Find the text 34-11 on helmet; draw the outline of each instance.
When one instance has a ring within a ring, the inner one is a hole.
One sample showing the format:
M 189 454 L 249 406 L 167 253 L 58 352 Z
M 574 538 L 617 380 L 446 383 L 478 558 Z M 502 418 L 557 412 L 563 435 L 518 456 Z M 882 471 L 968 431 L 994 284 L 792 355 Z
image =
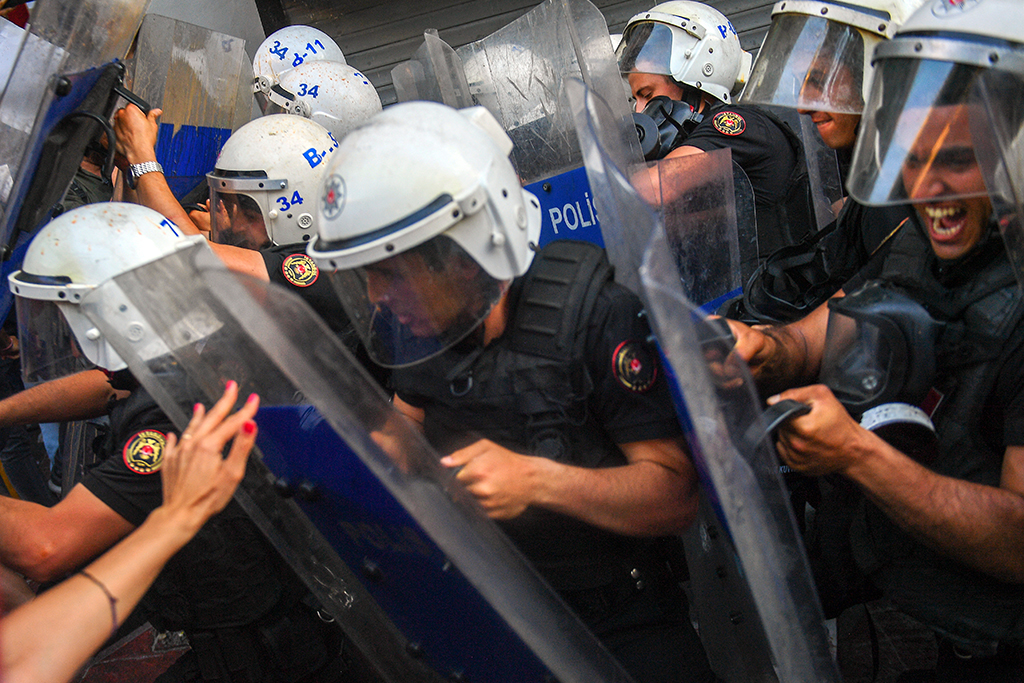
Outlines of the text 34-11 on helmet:
M 293 25 L 282 28 L 266 38 L 256 50 L 253 60 L 253 91 L 261 110 L 265 110 L 268 101 L 267 95 L 272 87 L 278 83 L 281 74 L 308 62 L 327 60 L 344 64 L 346 61 L 342 51 L 335 41 L 322 31 L 311 26 Z

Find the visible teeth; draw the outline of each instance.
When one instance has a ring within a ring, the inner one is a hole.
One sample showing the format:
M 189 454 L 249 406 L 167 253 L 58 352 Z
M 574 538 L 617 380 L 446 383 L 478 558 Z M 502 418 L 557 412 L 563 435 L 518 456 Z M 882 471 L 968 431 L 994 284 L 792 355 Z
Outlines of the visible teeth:
M 961 212 L 960 208 L 954 207 L 945 207 L 941 208 L 937 207 L 925 206 L 925 211 L 931 220 L 931 228 L 934 233 L 941 236 L 946 236 L 954 234 L 960 227 L 959 222 L 956 224 L 947 228 L 942 226 L 941 222 L 943 218 L 948 218 Z
M 955 214 L 959 209 L 952 207 L 939 208 L 927 206 L 925 208 L 926 213 L 934 220 L 949 216 Z

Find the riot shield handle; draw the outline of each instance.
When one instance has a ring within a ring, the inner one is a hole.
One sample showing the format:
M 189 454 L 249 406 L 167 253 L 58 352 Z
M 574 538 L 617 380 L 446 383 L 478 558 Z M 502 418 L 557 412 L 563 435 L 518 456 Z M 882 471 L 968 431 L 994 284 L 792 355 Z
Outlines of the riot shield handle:
M 51 85 L 59 100 L 65 98 L 72 100 L 69 104 L 56 107 L 55 112 L 59 115 L 44 137 L 27 187 L 13 223 L 13 227 L 0 256 L 4 261 L 10 257 L 23 234 L 31 235 L 49 218 L 55 205 L 64 196 L 85 154 L 87 146 L 103 132 L 107 133 L 111 152 L 114 144 L 113 131 L 109 122 L 116 100 L 114 87 L 121 85 L 124 74 L 124 64 L 116 60 L 98 68 L 98 78 L 81 78 L 82 74 L 55 77 Z M 112 153 L 107 164 L 112 172 Z
M 811 406 L 801 402 L 791 399 L 785 399 L 769 407 L 765 412 L 763 416 L 765 421 L 765 435 L 769 434 L 773 432 L 784 423 L 792 418 L 808 414 L 811 410 Z
M 807 414 L 812 410 L 810 405 L 791 399 L 784 399 L 767 408 L 763 414 L 763 422 L 755 422 L 745 434 L 745 442 L 754 449 L 764 439 L 769 437 L 783 424 L 792 418 Z M 763 423 L 763 429 L 760 428 Z
M 138 95 L 124 87 L 123 85 L 116 85 L 113 89 L 115 93 L 124 99 L 129 103 L 133 104 L 141 110 L 143 114 L 148 115 L 152 107 L 149 103 Z

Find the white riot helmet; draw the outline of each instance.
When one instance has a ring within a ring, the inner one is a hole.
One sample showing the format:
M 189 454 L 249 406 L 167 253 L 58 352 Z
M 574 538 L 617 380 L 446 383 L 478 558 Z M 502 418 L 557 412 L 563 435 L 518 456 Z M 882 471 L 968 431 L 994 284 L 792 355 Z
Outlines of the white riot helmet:
M 213 172 L 207 175 L 210 190 L 211 238 L 214 242 L 254 249 L 308 241 L 316 231 L 316 204 L 326 160 L 337 150 L 338 143 L 330 132 L 313 121 L 297 116 L 274 114 L 254 119 L 233 133 L 221 150 Z
M 342 302 L 374 361 L 386 366 L 408 365 L 431 357 L 463 339 L 477 327 L 506 290 L 510 280 L 526 272 L 533 258 L 532 246 L 539 238 L 541 215 L 539 200 L 521 187 L 508 155 L 513 144 L 492 115 L 481 106 L 458 110 L 433 102 L 410 102 L 392 106 L 346 137 L 325 173 L 317 236 L 306 250 L 330 276 Z
M 751 55 L 741 48 L 738 36 L 730 21 L 719 11 L 705 4 L 688 0 L 673 0 L 656 6 L 631 18 L 624 29 L 623 36 L 616 52 L 620 71 L 625 74 L 632 72 L 666 75 L 681 84 L 693 87 L 726 103 L 743 88 L 750 70 Z
M 300 25 L 292 25 L 280 29 L 264 40 L 257 50 L 253 60 L 253 92 L 262 111 L 266 111 L 268 101 L 267 96 L 273 86 L 277 84 L 282 74 L 305 63 L 325 60 L 344 64 L 346 61 L 339 45 L 324 32 L 310 26 Z
M 21 269 L 9 276 L 9 286 L 16 299 L 22 369 L 25 380 L 38 381 L 58 378 L 94 365 L 112 371 L 123 369 L 126 365 L 99 331 L 78 308 L 101 284 L 123 273 L 157 260 L 182 248 L 205 240 L 200 236 L 183 236 L 173 223 L 155 211 L 141 205 L 109 202 L 81 206 L 59 216 L 42 228 L 29 245 Z
M 855 150 L 848 185 L 851 195 L 866 204 L 927 203 L 930 228 L 943 233 L 954 229 L 970 197 L 988 197 L 1020 278 L 1024 257 L 1024 30 L 1019 0 L 930 0 L 903 23 L 894 38 L 879 44 L 874 53 L 875 77 Z
M 817 111 L 856 114 L 862 113 L 870 84 L 872 53 L 878 43 L 893 36 L 899 26 L 925 0 L 780 0 L 773 8 L 771 25 L 754 64 L 748 84 L 741 97 L 742 102 L 782 106 Z
M 304 116 L 325 127 L 339 140 L 352 130 L 383 109 L 375 88 L 363 74 L 351 66 L 343 63 L 326 61 L 317 61 L 305 63 L 280 75 L 279 82 L 271 88 L 267 94 L 269 101 L 265 114 L 283 113 Z

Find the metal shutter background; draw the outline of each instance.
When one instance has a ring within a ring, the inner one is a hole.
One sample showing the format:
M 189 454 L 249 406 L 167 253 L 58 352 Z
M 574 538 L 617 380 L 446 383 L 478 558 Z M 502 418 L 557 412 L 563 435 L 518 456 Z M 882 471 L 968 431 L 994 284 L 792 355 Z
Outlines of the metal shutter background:
M 396 65 L 408 59 L 421 44 L 423 31 L 430 28 L 438 30 L 440 38 L 456 48 L 489 35 L 538 5 L 537 0 L 401 0 L 383 3 L 370 0 L 255 0 L 267 35 L 289 24 L 310 24 L 324 31 L 338 42 L 348 62 L 363 72 L 376 87 L 385 106 L 396 101 L 390 71 Z M 713 0 L 708 3 L 727 15 L 738 32 L 744 49 L 757 52 L 768 26 L 773 2 L 762 0 Z M 620 32 L 630 17 L 653 6 L 656 2 L 649 0 L 591 0 L 604 14 L 611 33 Z

